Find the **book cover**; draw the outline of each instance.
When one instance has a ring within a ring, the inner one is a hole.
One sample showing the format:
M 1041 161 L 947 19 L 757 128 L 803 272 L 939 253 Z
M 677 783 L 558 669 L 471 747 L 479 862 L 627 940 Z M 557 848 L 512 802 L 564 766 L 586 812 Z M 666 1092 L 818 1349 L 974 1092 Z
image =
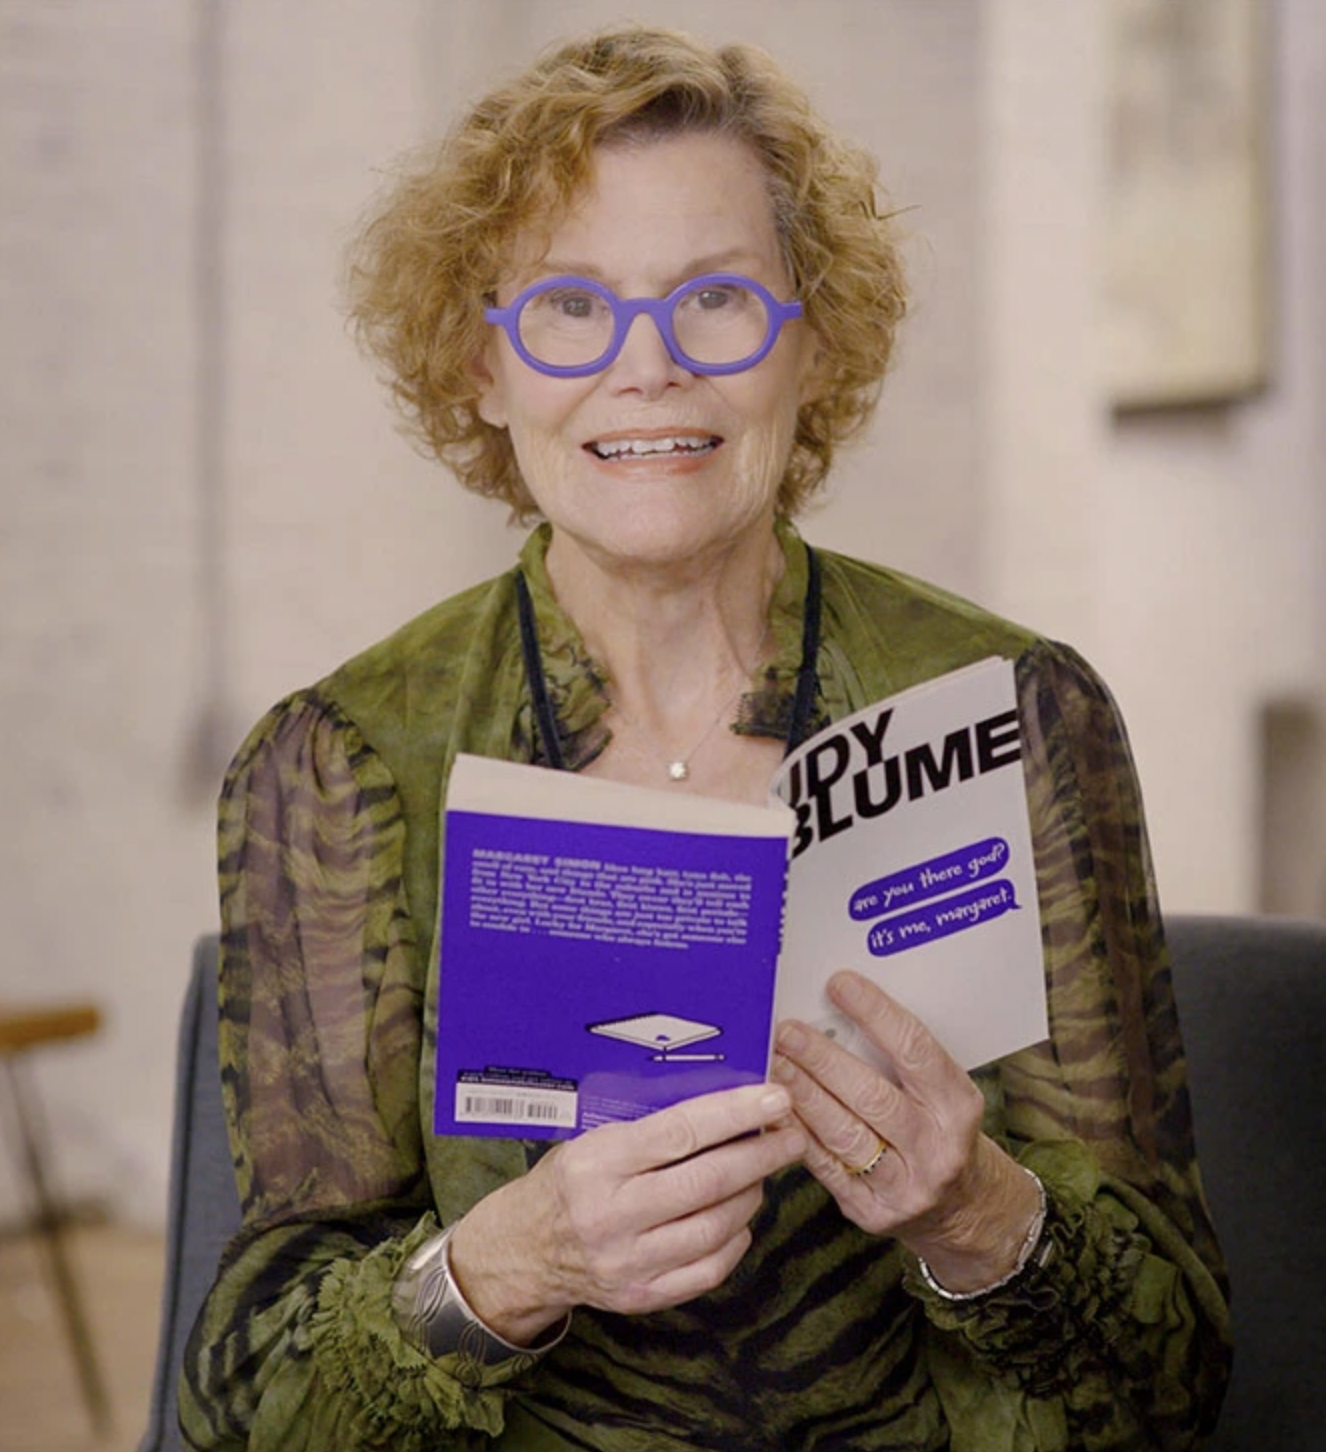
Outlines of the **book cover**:
M 437 1133 L 562 1138 L 607 1121 L 633 1118 L 702 1092 L 762 1080 L 767 1072 L 791 817 L 783 805 L 755 806 L 604 782 L 512 763 L 461 755 L 452 770 L 446 809 L 435 1129 Z
M 775 778 L 774 790 L 796 813 L 776 1014 L 808 1021 L 868 1060 L 876 1057 L 860 1030 L 830 1009 L 823 987 L 836 968 L 851 967 L 866 974 L 920 1018 L 964 1068 L 974 1068 L 1048 1036 L 1039 910 L 1012 661 L 990 658 L 891 697 L 832 725 L 787 758 Z
M 823 988 L 838 967 L 861 970 L 922 1019 L 963 1066 L 971 1068 L 1043 1039 L 1047 1031 L 1040 925 L 1012 662 L 992 658 L 915 687 L 835 723 L 788 757 L 773 780 L 768 805 L 747 805 L 461 755 L 453 768 L 446 805 L 435 1132 L 561 1139 L 604 1122 L 633 1118 L 690 1096 L 765 1078 L 775 1017 L 802 1017 L 868 1060 L 877 1057 L 862 1033 L 831 1010 Z

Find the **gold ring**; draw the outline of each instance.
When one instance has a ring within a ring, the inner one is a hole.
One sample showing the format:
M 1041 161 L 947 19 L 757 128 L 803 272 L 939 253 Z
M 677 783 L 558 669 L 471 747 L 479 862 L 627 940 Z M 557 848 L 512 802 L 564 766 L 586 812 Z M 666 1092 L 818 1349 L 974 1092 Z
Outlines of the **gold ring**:
M 889 1151 L 891 1145 L 882 1136 L 878 1136 L 878 1146 L 874 1154 L 866 1164 L 858 1166 L 841 1161 L 846 1171 L 851 1175 L 858 1177 L 868 1176 L 881 1162 Z

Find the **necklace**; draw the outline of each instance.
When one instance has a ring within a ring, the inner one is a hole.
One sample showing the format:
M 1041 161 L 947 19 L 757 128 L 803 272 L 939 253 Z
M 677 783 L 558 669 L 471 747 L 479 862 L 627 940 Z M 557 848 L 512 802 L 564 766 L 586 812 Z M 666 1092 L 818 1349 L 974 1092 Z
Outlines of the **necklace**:
M 664 766 L 669 780 L 679 783 L 690 778 L 690 762 L 743 694 L 746 688 L 744 683 L 728 698 L 700 737 L 687 752 L 674 756 L 651 752 Z M 642 732 L 639 723 L 615 700 L 610 702 L 611 707 L 638 735 Z M 762 655 L 769 631 L 768 623 L 756 652 L 757 659 Z
M 529 589 L 522 570 L 516 569 L 514 579 L 522 659 L 536 723 L 547 764 L 553 770 L 566 769 L 561 734 L 549 694 L 538 645 L 537 625 Z M 786 747 L 790 751 L 801 744 L 811 732 L 817 681 L 816 664 L 819 650 L 821 625 L 821 577 L 819 561 L 813 549 L 806 545 L 807 585 L 803 608 L 801 660 L 797 675 Z M 717 725 L 717 720 L 706 730 L 706 736 Z M 691 750 L 691 757 L 702 742 Z

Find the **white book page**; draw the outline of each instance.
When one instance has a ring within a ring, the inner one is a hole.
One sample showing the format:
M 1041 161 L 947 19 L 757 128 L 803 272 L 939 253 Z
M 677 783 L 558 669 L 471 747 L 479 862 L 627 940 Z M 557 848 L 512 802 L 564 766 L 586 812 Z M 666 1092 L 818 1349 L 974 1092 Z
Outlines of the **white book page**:
M 788 837 L 792 815 L 784 803 L 751 804 L 629 784 L 462 753 L 456 756 L 447 789 L 447 810 L 680 831 L 710 835 Z

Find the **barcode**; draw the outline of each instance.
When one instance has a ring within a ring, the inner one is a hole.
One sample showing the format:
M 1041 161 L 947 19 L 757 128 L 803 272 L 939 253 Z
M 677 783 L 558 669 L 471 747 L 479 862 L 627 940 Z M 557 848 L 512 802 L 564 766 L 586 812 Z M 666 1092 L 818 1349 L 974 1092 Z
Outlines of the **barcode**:
M 456 1123 L 531 1124 L 576 1128 L 577 1097 L 574 1091 L 539 1091 L 523 1093 L 478 1093 L 466 1086 L 457 1086 L 454 1113 Z
M 464 1103 L 465 1113 L 517 1121 L 556 1121 L 562 1113 L 559 1105 L 539 1102 L 527 1102 L 511 1098 L 501 1098 L 489 1096 L 466 1096 Z

